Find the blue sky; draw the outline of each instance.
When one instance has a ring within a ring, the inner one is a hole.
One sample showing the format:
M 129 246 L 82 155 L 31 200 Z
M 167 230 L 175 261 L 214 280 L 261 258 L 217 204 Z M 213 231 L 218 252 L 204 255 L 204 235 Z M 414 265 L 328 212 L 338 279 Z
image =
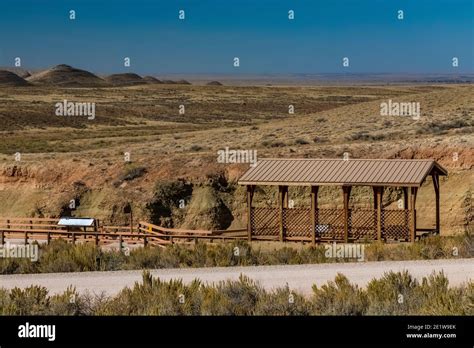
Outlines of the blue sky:
M 96 0 L 1 0 L 0 5 L 0 66 L 12 66 L 16 57 L 20 57 L 25 68 L 41 68 L 63 63 L 101 73 L 132 71 L 140 73 L 239 73 L 243 74 L 288 73 L 382 73 L 474 73 L 474 0 L 231 0 L 129 0 L 100 1 Z M 183 22 L 177 18 L 179 9 L 186 10 L 186 18 Z M 129 69 L 123 66 L 123 57 L 130 57 L 132 65 Z M 459 57 L 459 68 L 453 69 L 451 65 L 452 57 Z M 350 66 L 346 69 L 342 65 L 342 57 L 350 57 Z M 237 69 L 233 67 L 233 57 L 239 57 L 241 66 Z M 69 20 L 70 9 L 76 10 L 76 21 Z M 295 20 L 288 20 L 289 9 L 295 10 Z M 398 9 L 404 10 L 404 20 L 397 20 Z

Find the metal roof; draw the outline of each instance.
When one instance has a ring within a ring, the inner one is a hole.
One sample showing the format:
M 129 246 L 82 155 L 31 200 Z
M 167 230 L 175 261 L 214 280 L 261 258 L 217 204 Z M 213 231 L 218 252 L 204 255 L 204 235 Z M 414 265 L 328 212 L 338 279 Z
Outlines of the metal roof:
M 87 227 L 92 226 L 94 222 L 94 218 L 81 218 L 65 217 L 61 217 L 59 220 L 58 225 L 63 226 Z
M 239 180 L 239 184 L 246 185 L 345 185 L 372 186 L 420 186 L 428 175 L 435 172 L 441 175 L 447 175 L 447 171 L 434 160 L 416 159 L 351 159 L 347 160 L 339 159 L 260 159 L 255 166 L 250 168 Z

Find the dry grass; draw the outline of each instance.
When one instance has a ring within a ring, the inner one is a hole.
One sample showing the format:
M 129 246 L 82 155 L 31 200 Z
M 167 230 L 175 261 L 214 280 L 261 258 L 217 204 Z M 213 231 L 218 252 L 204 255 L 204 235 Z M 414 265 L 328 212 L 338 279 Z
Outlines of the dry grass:
M 113 250 L 104 250 L 91 244 L 82 244 L 74 245 L 61 240 L 52 242 L 49 246 L 41 246 L 39 260 L 33 263 L 28 259 L 0 259 L 0 274 L 44 273 L 61 272 L 103 271 L 192 267 L 226 267 L 230 266 L 310 264 L 353 261 L 353 259 L 335 258 L 329 258 L 325 256 L 325 245 L 312 246 L 268 244 L 264 245 L 240 241 L 231 243 L 205 244 L 198 244 L 194 246 L 173 245 L 165 249 L 157 248 L 140 248 L 132 250 L 129 255 Z M 365 247 L 365 261 L 408 260 L 463 258 L 471 257 L 471 242 L 468 235 L 464 236 L 448 237 L 435 236 L 424 239 L 418 243 L 393 244 L 373 243 Z M 234 254 L 237 247 L 239 251 L 238 255 Z
M 468 220 L 465 205 L 467 195 L 474 190 L 474 161 L 472 116 L 474 108 L 473 87 L 468 85 L 421 86 L 259 87 L 172 85 L 152 85 L 123 88 L 81 89 L 42 88 L 38 87 L 0 89 L 0 154 L 0 196 L 0 214 L 4 216 L 58 216 L 63 202 L 74 196 L 74 182 L 83 181 L 88 188 L 75 215 L 93 216 L 114 224 L 126 222 L 126 216 L 117 212 L 128 202 L 133 202 L 135 218 L 150 219 L 149 203 L 153 202 L 155 183 L 183 178 L 195 187 L 207 186 L 209 181 L 224 177 L 231 187 L 247 165 L 228 165 L 216 163 L 216 150 L 224 148 L 258 150 L 258 157 L 340 157 L 347 151 L 351 157 L 404 158 L 434 158 L 449 169 L 450 177 L 441 183 L 441 198 L 442 234 L 464 232 Z M 54 101 L 63 100 L 96 102 L 97 118 L 91 121 L 78 117 L 67 118 L 54 116 Z M 380 102 L 389 100 L 421 103 L 421 119 L 416 122 L 407 117 L 380 117 Z M 420 226 L 430 228 L 434 222 L 432 214 L 434 201 L 431 183 L 427 182 L 421 189 L 417 203 Z M 216 194 L 232 213 L 231 227 L 240 227 L 244 222 L 244 202 L 237 186 L 232 197 L 218 189 Z M 124 152 L 130 152 L 133 166 L 146 168 L 146 173 L 131 180 L 121 178 L 131 165 L 124 162 Z M 338 205 L 343 201 L 338 190 L 321 192 L 321 202 Z M 354 202 L 371 205 L 371 195 L 355 190 Z M 300 204 L 307 203 L 305 192 L 293 196 Z M 22 153 L 22 162 L 15 162 L 12 155 L 16 152 Z M 187 112 L 180 116 L 178 106 L 184 104 Z M 295 105 L 295 114 L 288 114 L 289 104 Z M 176 221 L 195 221 L 193 215 L 184 220 L 177 216 Z M 453 153 L 458 153 L 458 161 L 453 160 Z M 390 193 L 389 198 L 396 199 L 396 193 Z
M 286 287 L 269 292 L 253 281 L 243 276 L 237 281 L 223 281 L 213 285 L 206 285 L 197 280 L 185 285 L 181 280 L 164 281 L 153 278 L 148 272 L 144 272 L 142 282 L 138 282 L 131 288 L 126 288 L 114 297 L 83 295 L 79 294 L 71 287 L 62 294 L 50 296 L 45 287 L 33 286 L 23 289 L 15 288 L 11 290 L 0 289 L 0 315 L 193 315 L 379 315 L 473 315 L 474 284 L 470 283 L 456 287 L 448 287 L 448 279 L 441 273 L 425 277 L 419 282 L 406 272 L 400 273 L 387 273 L 380 279 L 373 279 L 365 290 L 350 283 L 344 275 L 338 274 L 334 280 L 320 287 L 313 286 L 313 297 L 306 298 Z

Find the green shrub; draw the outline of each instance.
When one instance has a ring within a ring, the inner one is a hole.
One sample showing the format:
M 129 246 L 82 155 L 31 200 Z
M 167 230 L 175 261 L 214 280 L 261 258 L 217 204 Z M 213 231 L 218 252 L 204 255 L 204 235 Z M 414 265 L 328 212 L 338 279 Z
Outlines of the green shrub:
M 313 311 L 312 304 L 301 295 L 290 290 L 288 286 L 276 289 L 274 293 L 263 293 L 256 305 L 254 314 L 257 315 L 292 316 L 301 315 L 311 315 Z
M 89 293 L 79 294 L 71 287 L 61 294 L 50 296 L 45 287 L 33 286 L 23 289 L 16 288 L 9 290 L 0 288 L 0 315 L 7 315 L 409 315 L 474 315 L 474 283 L 448 288 L 448 281 L 442 273 L 434 274 L 417 282 L 408 272 L 385 274 L 381 279 L 373 279 L 364 290 L 349 282 L 345 276 L 338 274 L 335 279 L 320 287 L 313 286 L 313 294 L 309 299 L 291 290 L 288 286 L 267 291 L 256 282 L 242 275 L 236 280 L 222 281 L 216 284 L 204 284 L 197 279 L 187 284 L 179 280 L 164 281 L 158 278 L 153 278 L 150 272 L 144 270 L 142 280 L 130 288 L 125 288 L 113 297 L 108 297 L 103 294 L 93 295 Z M 401 302 L 399 294 L 404 295 Z
M 395 273 L 393 272 L 385 273 L 381 279 L 375 279 L 370 282 L 367 287 L 367 295 L 369 300 L 369 304 L 367 314 L 372 315 L 406 315 L 416 313 L 419 307 L 420 301 L 419 292 L 417 291 L 418 283 L 407 271 Z
M 44 287 L 34 285 L 23 289 L 15 287 L 9 293 L 9 298 L 4 308 L 2 308 L 2 314 L 7 315 L 47 315 L 50 304 L 50 299 L 48 296 L 48 290 Z
M 52 241 L 49 245 L 40 245 L 40 257 L 36 263 L 28 259 L 8 258 L 0 259 L 0 274 L 40 273 L 45 272 L 66 272 L 99 271 L 164 268 L 191 267 L 238 266 L 288 264 L 310 264 L 332 262 L 339 260 L 325 257 L 325 245 L 307 246 L 296 248 L 289 244 L 271 249 L 262 250 L 257 244 L 251 244 L 243 240 L 212 244 L 200 242 L 194 245 L 174 244 L 165 248 L 151 247 L 134 249 L 127 255 L 117 250 L 105 250 L 90 243 L 79 243 L 75 245 L 60 239 Z M 365 261 L 402 260 L 431 259 L 444 258 L 462 258 L 471 257 L 469 236 L 467 234 L 450 237 L 432 236 L 415 243 L 388 244 L 376 242 L 365 245 Z
M 129 165 L 125 170 L 119 177 L 119 182 L 127 181 L 131 181 L 137 178 L 141 177 L 145 174 L 146 174 L 147 170 L 145 167 L 139 166 Z
M 362 315 L 366 312 L 368 304 L 368 299 L 366 294 L 363 290 L 359 289 L 357 285 L 350 284 L 349 280 L 344 275 L 338 274 L 333 282 L 331 281 L 319 288 L 315 285 L 313 285 L 313 301 L 315 314 L 322 315 Z

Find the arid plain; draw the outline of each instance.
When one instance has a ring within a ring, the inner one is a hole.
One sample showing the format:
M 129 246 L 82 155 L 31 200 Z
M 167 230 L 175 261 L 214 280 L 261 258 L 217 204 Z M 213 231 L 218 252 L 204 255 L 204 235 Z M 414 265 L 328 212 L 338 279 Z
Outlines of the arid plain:
M 0 85 L 0 215 L 4 217 L 56 217 L 68 212 L 70 200 L 78 202 L 72 215 L 95 217 L 114 224 L 128 223 L 122 208 L 131 203 L 135 218 L 175 227 L 224 228 L 245 226 L 245 191 L 235 183 L 249 164 L 217 163 L 217 151 L 225 148 L 257 151 L 258 157 L 292 157 L 341 158 L 345 152 L 352 158 L 433 158 L 449 170 L 449 176 L 441 180 L 441 234 L 463 232 L 472 223 L 474 183 L 474 87 L 470 84 L 397 84 L 387 85 L 255 86 L 208 84 L 148 80 L 136 83 L 133 75 L 107 78 L 97 85 L 61 84 L 56 81 L 70 81 L 78 77 L 65 68 L 60 68 L 62 76 L 59 80 L 43 81 L 41 76 L 26 76 L 27 85 Z M 421 189 L 417 203 L 419 224 L 429 228 L 434 224 L 434 197 L 432 183 L 427 181 Z M 95 116 L 92 120 L 82 116 L 56 116 L 54 104 L 64 101 L 95 103 Z M 381 103 L 389 102 L 415 102 L 420 104 L 420 118 L 380 115 Z M 321 205 L 342 205 L 341 191 L 327 188 L 320 191 Z M 351 205 L 372 205 L 372 193 L 368 190 L 354 190 Z M 289 189 L 296 206 L 309 204 L 309 193 L 302 189 Z M 270 190 L 261 190 L 256 197 L 258 204 L 275 205 L 276 195 Z M 396 204 L 402 193 L 397 190 L 387 190 L 384 196 L 384 206 Z M 295 113 L 288 112 L 291 104 Z

